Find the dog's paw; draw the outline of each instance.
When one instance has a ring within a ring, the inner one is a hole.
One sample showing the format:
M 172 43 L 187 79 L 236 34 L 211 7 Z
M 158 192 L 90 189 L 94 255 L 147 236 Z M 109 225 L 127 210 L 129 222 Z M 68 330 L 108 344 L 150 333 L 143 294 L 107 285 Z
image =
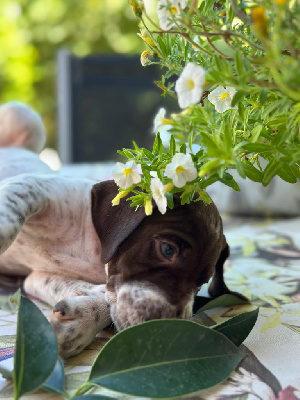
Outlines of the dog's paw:
M 97 334 L 111 322 L 109 310 L 109 307 L 102 297 L 80 295 L 61 301 L 55 305 L 49 318 L 49 320 L 57 336 L 58 346 L 60 355 L 64 358 L 68 358 L 81 352 L 87 345 L 91 343 Z

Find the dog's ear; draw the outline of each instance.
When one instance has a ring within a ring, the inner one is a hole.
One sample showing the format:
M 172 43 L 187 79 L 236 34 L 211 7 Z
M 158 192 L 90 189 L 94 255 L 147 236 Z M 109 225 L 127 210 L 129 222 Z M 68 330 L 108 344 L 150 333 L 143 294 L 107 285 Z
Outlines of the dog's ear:
M 129 202 L 123 198 L 118 206 L 112 206 L 112 200 L 118 193 L 118 188 L 114 181 L 110 180 L 111 181 L 105 181 L 94 185 L 91 192 L 91 204 L 92 220 L 96 231 L 100 239 L 102 247 L 102 262 L 107 263 L 113 256 L 118 247 L 135 229 L 142 221 L 145 217 L 144 209 L 140 207 L 136 211 L 134 207 L 130 207 Z
M 208 291 L 211 297 L 215 298 L 220 296 L 224 294 L 233 294 L 239 297 L 243 300 L 248 300 L 247 298 L 239 293 L 231 291 L 225 283 L 224 278 L 224 264 L 230 254 L 229 246 L 226 241 L 225 236 L 224 239 L 226 244 L 223 250 L 222 250 L 218 260 L 216 264 L 215 269 L 212 280 L 209 286 Z

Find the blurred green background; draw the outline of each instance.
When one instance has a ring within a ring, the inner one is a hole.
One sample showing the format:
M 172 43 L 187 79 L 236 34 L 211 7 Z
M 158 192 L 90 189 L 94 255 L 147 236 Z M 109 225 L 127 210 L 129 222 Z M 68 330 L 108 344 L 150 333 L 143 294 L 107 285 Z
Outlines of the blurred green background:
M 59 48 L 67 49 L 79 56 L 95 53 L 140 53 L 145 49 L 143 42 L 137 35 L 138 29 L 137 20 L 126 0 L 0 0 L 0 104 L 8 101 L 15 100 L 26 102 L 40 113 L 46 126 L 48 137 L 47 146 L 56 148 L 57 135 L 56 120 L 56 55 Z

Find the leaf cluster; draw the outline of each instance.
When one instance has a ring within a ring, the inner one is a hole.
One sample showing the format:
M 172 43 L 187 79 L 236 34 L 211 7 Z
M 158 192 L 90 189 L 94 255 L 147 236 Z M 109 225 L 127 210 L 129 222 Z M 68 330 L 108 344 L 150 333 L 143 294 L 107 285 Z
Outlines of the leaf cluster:
M 296 183 L 300 176 L 300 86 L 299 67 L 300 7 L 299 2 L 293 0 L 284 2 L 273 0 L 238 3 L 234 0 L 188 1 L 186 8 L 173 17 L 174 26 L 166 31 L 148 16 L 146 8 L 141 15 L 140 21 L 144 34 L 151 38 L 151 42 L 144 41 L 154 57 L 150 64 L 158 64 L 162 67 L 163 73 L 161 80 L 156 83 L 163 91 L 162 95 L 177 96 L 174 89 L 176 80 L 187 63 L 191 62 L 204 68 L 206 72 L 206 79 L 203 96 L 200 103 L 191 105 L 180 113 L 169 116 L 173 127 L 169 131 L 176 141 L 175 152 L 181 152 L 182 146 L 186 145 L 191 152 L 194 144 L 201 146 L 201 153 L 193 156 L 200 178 L 188 186 L 201 190 L 218 180 L 238 191 L 238 186 L 230 174 L 230 170 L 236 170 L 241 178 L 258 182 L 266 187 L 276 175 L 290 183 Z M 217 112 L 206 96 L 218 86 L 235 88 L 236 92 L 231 103 L 231 108 L 222 113 Z M 164 179 L 163 170 L 165 162 L 174 151 L 164 148 L 155 158 L 155 163 L 160 166 L 159 176 Z M 122 155 L 132 160 L 130 150 L 124 148 Z M 142 187 L 145 191 L 149 187 L 148 183 Z M 142 182 L 149 181 L 149 174 Z M 156 28 L 149 29 L 148 24 Z M 260 17 L 255 16 L 260 12 Z

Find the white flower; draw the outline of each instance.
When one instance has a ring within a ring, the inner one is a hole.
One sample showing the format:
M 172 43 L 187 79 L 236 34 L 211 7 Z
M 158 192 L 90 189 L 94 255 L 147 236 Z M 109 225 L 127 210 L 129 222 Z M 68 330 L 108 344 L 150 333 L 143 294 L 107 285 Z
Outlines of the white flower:
M 168 147 L 172 133 L 168 131 L 172 128 L 173 122 L 170 120 L 166 118 L 165 119 L 166 111 L 164 108 L 160 108 L 154 119 L 153 133 L 157 133 L 158 132 L 160 133 L 160 137 L 162 141 L 164 147 Z
M 161 28 L 164 30 L 168 30 L 172 28 L 175 24 L 174 18 L 175 16 L 180 14 L 180 10 L 184 9 L 186 6 L 186 0 L 158 0 L 157 9 L 157 14 Z
M 236 89 L 232 87 L 225 87 L 219 86 L 211 92 L 208 96 L 208 100 L 214 105 L 216 110 L 220 113 L 222 113 L 232 108 L 237 108 L 235 107 L 231 107 L 231 103 L 234 95 L 236 93 Z
M 203 92 L 203 86 L 205 82 L 205 72 L 204 68 L 195 64 L 191 62 L 186 65 L 177 81 L 176 80 L 175 89 L 178 97 L 178 101 L 179 105 L 182 109 L 188 107 L 189 105 L 199 103 L 201 99 Z
M 154 200 L 161 214 L 165 214 L 166 213 L 167 205 L 167 201 L 166 197 L 164 193 L 164 186 L 162 182 L 161 182 L 159 178 L 152 178 L 151 181 L 150 187 L 152 194 Z
M 125 164 L 118 162 L 117 162 L 112 172 L 112 176 L 116 183 L 120 188 L 125 189 L 129 188 L 131 185 L 139 183 L 141 180 L 141 176 L 137 171 L 140 166 L 138 165 L 133 161 L 129 161 Z
M 197 178 L 197 171 L 195 167 L 190 154 L 177 153 L 172 157 L 172 162 L 167 165 L 165 172 L 166 176 L 170 178 L 173 182 L 176 187 L 180 188 L 184 186 L 187 182 L 192 181 Z

